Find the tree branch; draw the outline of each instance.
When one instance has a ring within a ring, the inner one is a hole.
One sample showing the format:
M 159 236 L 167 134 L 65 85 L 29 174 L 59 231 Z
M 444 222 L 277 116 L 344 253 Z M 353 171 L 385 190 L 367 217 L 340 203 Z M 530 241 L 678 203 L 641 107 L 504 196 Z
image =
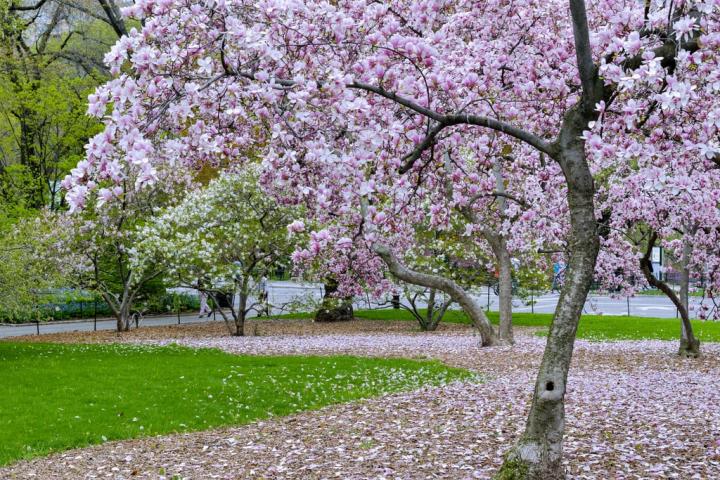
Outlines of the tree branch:
M 496 343 L 495 331 L 482 310 L 464 289 L 452 280 L 436 275 L 421 273 L 408 268 L 399 261 L 387 246 L 380 244 L 375 244 L 373 250 L 384 262 L 392 274 L 399 279 L 409 283 L 443 291 L 447 294 L 461 306 L 481 334 L 483 345 L 492 345 Z
M 15 5 L 11 5 L 9 8 L 10 11 L 28 11 L 37 10 L 41 8 L 47 1 L 48 0 L 39 0 L 35 5 L 25 6 Z
M 121 13 L 120 12 L 114 0 L 97 0 L 106 14 L 110 24 L 118 37 L 120 37 L 127 34 L 127 29 Z
M 671 300 L 678 310 L 680 316 L 684 319 L 689 316 L 684 304 L 680 300 L 675 291 L 670 288 L 666 283 L 657 279 L 653 274 L 653 269 L 651 261 L 651 257 L 652 251 L 658 238 L 657 232 L 652 231 L 648 242 L 646 252 L 640 260 L 641 269 L 648 283 L 652 286 L 660 290 Z
M 570 9 L 573 26 L 574 39 L 576 54 L 577 64 L 583 90 L 583 100 L 585 112 L 593 112 L 594 107 L 597 96 L 596 87 L 597 70 L 592 57 L 592 49 L 590 43 L 588 23 L 586 9 L 584 0 L 570 0 Z
M 491 193 L 480 193 L 474 196 L 469 199 L 468 204 L 472 204 L 479 199 L 483 197 L 500 197 L 509 199 L 526 208 L 530 208 L 530 205 L 524 200 L 511 194 L 504 192 L 495 191 Z

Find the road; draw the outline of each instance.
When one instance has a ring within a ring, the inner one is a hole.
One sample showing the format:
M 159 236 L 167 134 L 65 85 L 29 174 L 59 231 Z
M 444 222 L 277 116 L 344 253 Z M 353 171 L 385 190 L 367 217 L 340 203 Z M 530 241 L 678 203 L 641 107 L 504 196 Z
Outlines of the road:
M 590 314 L 621 315 L 628 315 L 644 317 L 676 318 L 676 308 L 666 296 L 640 295 L 630 298 L 615 299 L 608 296 L 595 295 L 591 294 L 585 304 L 583 313 Z M 528 305 L 517 299 L 513 301 L 513 311 L 518 312 L 553 313 L 556 307 L 559 295 L 555 293 L 534 298 L 534 305 Z M 490 299 L 490 310 L 497 310 L 497 298 L 491 292 Z M 691 314 L 699 304 L 699 298 L 691 298 Z M 483 298 L 483 305 L 487 305 L 487 299 Z
M 676 317 L 676 309 L 665 296 L 639 296 L 631 298 L 629 302 L 625 299 L 615 299 L 605 296 L 591 295 L 585 305 L 585 314 L 626 315 L 671 318 Z M 308 310 L 322 297 L 322 284 L 300 283 L 286 281 L 268 281 L 269 299 L 273 315 L 298 311 Z M 116 328 L 115 319 L 98 319 L 97 324 L 91 320 L 39 323 L 40 334 L 77 331 L 112 330 Z M 528 305 L 519 300 L 514 301 L 514 312 L 553 313 L 558 299 L 558 294 L 548 294 L 534 298 L 534 305 Z M 0 338 L 24 335 L 37 334 L 38 326 L 33 324 L 0 325 Z M 141 326 L 156 326 L 178 324 L 178 315 L 147 317 L 143 320 Z M 474 295 L 480 304 L 493 310 L 497 309 L 498 299 L 491 290 L 489 296 L 487 288 L 483 288 Z M 181 315 L 180 323 L 191 323 L 212 321 L 212 319 L 198 319 L 196 314 Z M 369 303 L 366 299 L 358 298 L 355 304 L 356 308 L 377 308 L 377 304 Z M 700 299 L 692 297 L 691 304 L 697 307 Z M 221 320 L 218 314 L 217 321 Z

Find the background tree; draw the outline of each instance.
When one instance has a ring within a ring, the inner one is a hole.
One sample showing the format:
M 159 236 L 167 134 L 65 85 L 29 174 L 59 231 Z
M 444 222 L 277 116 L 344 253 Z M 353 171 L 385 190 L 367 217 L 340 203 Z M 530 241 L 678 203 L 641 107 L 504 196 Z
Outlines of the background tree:
M 87 97 L 99 84 L 107 79 L 108 72 L 101 59 L 120 34 L 128 32 L 113 0 L 102 0 L 98 2 L 47 0 L 21 2 L 4 0 L 0 8 L 0 196 L 4 199 L 2 216 L 15 219 L 22 211 L 31 214 L 44 207 L 56 210 L 64 205 L 59 182 L 84 155 L 83 145 L 99 130 L 99 122 L 86 116 Z
M 72 212 L 46 212 L 43 220 L 53 227 L 45 242 L 44 260 L 58 269 L 69 284 L 73 287 L 97 292 L 106 302 L 116 317 L 118 331 L 129 331 L 132 310 L 144 294 L 165 271 L 165 266 L 159 263 L 132 264 L 131 259 L 139 239 L 141 227 L 155 216 L 160 208 L 173 202 L 183 182 L 170 171 L 161 181 L 157 181 L 140 190 L 130 187 L 133 183 L 132 179 L 125 177 L 122 183 L 126 188 L 120 186 L 100 187 L 79 210 L 80 205 L 71 202 Z M 74 171 L 88 167 L 86 162 L 82 162 Z M 144 178 L 138 177 L 135 182 L 142 182 Z
M 38 320 L 46 320 L 39 308 L 40 300 L 40 295 L 45 289 L 62 286 L 62 280 L 57 269 L 42 254 L 45 250 L 41 240 L 44 233 L 48 233 L 49 225 L 37 218 L 29 218 L 20 221 L 8 229 L 0 231 L 0 317 L 5 321 L 20 318 L 25 320 L 29 317 Z
M 261 312 L 265 307 L 257 296 L 252 295 L 253 286 L 259 282 L 261 277 L 269 275 L 293 250 L 287 227 L 301 212 L 296 208 L 280 205 L 263 193 L 258 184 L 258 168 L 249 167 L 239 174 L 228 174 L 210 181 L 206 188 L 189 192 L 180 204 L 169 208 L 142 228 L 138 243 L 133 250 L 135 268 L 145 272 L 154 265 L 164 265 L 164 275 L 168 282 L 208 293 L 218 306 L 222 304 L 222 297 L 238 298 L 238 302 L 231 301 L 227 312 L 223 309 L 218 310 L 233 335 L 243 336 L 245 320 L 251 311 Z

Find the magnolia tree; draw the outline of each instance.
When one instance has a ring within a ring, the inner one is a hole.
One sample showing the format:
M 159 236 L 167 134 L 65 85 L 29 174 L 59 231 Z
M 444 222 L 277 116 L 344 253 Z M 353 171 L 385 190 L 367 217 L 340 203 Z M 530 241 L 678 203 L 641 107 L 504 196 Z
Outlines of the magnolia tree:
M 116 318 L 118 331 L 126 331 L 130 329 L 131 312 L 146 286 L 163 274 L 164 268 L 162 264 L 150 263 L 139 266 L 131 264 L 131 257 L 139 239 L 139 228 L 156 214 L 160 207 L 172 201 L 179 178 L 174 172 L 169 172 L 152 181 L 152 185 L 139 189 L 145 178 L 141 176 L 130 177 L 126 177 L 117 185 L 111 185 L 106 178 L 99 178 L 106 186 L 89 185 L 96 190 L 78 202 L 74 199 L 70 201 L 73 212 L 47 213 L 45 220 L 53 229 L 43 240 L 48 249 L 41 252 L 42 258 L 56 267 L 64 279 L 74 287 L 98 292 L 109 306 Z M 83 162 L 73 171 L 76 176 L 86 175 L 87 162 Z
M 371 206 L 365 193 L 359 200 L 360 206 L 352 215 L 343 215 L 341 221 L 325 222 L 323 231 L 310 232 L 309 246 L 295 253 L 296 265 L 311 265 L 315 271 L 324 271 L 340 280 L 339 289 L 347 295 L 359 294 L 368 289 L 377 295 L 387 294 L 388 283 L 384 281 L 385 269 L 410 288 L 410 296 L 416 300 L 420 296 L 436 298 L 433 293 L 443 292 L 447 297 L 444 301 L 456 301 L 465 311 L 481 334 L 482 345 L 513 344 L 512 325 L 513 259 L 521 261 L 524 272 L 547 268 L 538 252 L 544 245 L 558 245 L 557 236 L 564 234 L 563 207 L 554 207 L 552 212 L 543 211 L 543 204 L 536 199 L 559 198 L 545 180 L 538 182 L 528 175 L 528 168 L 548 170 L 548 166 L 516 161 L 497 157 L 487 172 L 478 160 L 467 155 L 462 169 L 472 172 L 466 177 L 461 176 L 449 155 L 445 155 L 445 165 L 437 174 L 434 185 L 442 184 L 443 188 L 435 189 L 415 184 L 413 190 L 420 201 L 403 203 L 401 211 L 392 212 L 392 206 L 386 207 L 387 198 L 380 198 Z M 487 284 L 487 272 L 495 270 L 498 275 L 500 306 L 500 321 L 497 333 L 492 327 L 481 306 L 469 291 L 481 276 Z M 435 329 L 445 309 L 428 308 L 428 315 L 413 311 L 422 328 Z M 503 177 L 502 168 L 516 171 L 520 182 L 511 183 Z M 457 203 L 454 180 L 464 179 L 462 187 L 456 186 L 467 198 Z M 393 228 L 379 234 L 378 222 Z M 468 263 L 476 267 L 474 274 L 460 266 Z M 508 151 L 508 144 L 498 144 L 501 151 Z M 550 178 L 550 171 L 543 171 L 542 178 Z M 299 231 L 306 227 L 298 223 Z M 423 288 L 428 295 L 421 294 Z
M 700 353 L 699 340 L 695 337 L 690 319 L 689 298 L 690 275 L 692 271 L 704 272 L 705 267 L 716 263 L 717 249 L 696 238 L 701 224 L 715 231 L 720 223 L 720 211 L 718 205 L 720 183 L 710 175 L 702 174 L 704 186 L 714 188 L 704 188 L 696 184 L 684 184 L 687 177 L 680 175 L 674 178 L 658 178 L 658 172 L 645 171 L 627 180 L 628 191 L 614 192 L 621 195 L 630 208 L 614 211 L 609 221 L 610 231 L 605 241 L 606 245 L 599 258 L 597 276 L 603 285 L 611 289 L 618 289 L 625 295 L 630 296 L 648 285 L 658 289 L 670 299 L 676 307 L 681 320 L 679 355 L 694 357 Z M 653 248 L 664 247 L 666 256 L 674 259 L 680 273 L 680 291 L 676 291 L 653 270 L 652 257 Z M 664 190 L 657 196 L 658 181 L 671 185 L 674 192 Z
M 717 152 L 718 24 L 718 6 L 713 1 L 594 1 L 588 10 L 583 0 L 492 0 L 480 3 L 461 0 L 388 2 L 259 1 L 140 0 L 125 11 L 143 21 L 143 29 L 122 38 L 105 59 L 116 77 L 91 96 L 90 112 L 104 117 L 107 128 L 87 157 L 94 172 L 146 170 L 170 162 L 191 167 L 204 162 L 237 163 L 244 148 L 259 148 L 265 160 L 263 182 L 271 190 L 292 191 L 309 206 L 313 218 L 363 226 L 357 233 L 378 252 L 386 239 L 402 234 L 413 205 L 428 201 L 438 218 L 445 214 L 432 192 L 445 191 L 445 155 L 449 155 L 456 167 L 453 202 L 460 207 L 472 199 L 463 188 L 472 171 L 466 170 L 463 152 L 472 151 L 479 159 L 478 168 L 491 169 L 498 150 L 491 149 L 495 138 L 502 138 L 516 162 L 527 162 L 528 168 L 515 171 L 555 186 L 567 212 L 567 271 L 537 379 L 524 433 L 509 452 L 499 475 L 505 478 L 561 478 L 566 382 L 578 323 L 593 277 L 601 236 L 608 238 L 602 210 L 595 208 L 596 182 L 608 168 L 660 159 L 656 153 L 671 145 L 709 161 Z M 87 178 L 75 177 L 72 198 L 77 203 L 84 197 Z M 328 241 L 342 250 L 347 241 L 340 237 Z M 368 215 L 357 210 L 365 201 Z M 151 152 L 134 146 L 151 144 Z
M 467 153 L 462 170 L 473 172 L 466 176 L 451 166 L 445 169 L 450 177 L 447 181 L 449 207 L 458 210 L 466 219 L 466 233 L 487 245 L 497 275 L 499 304 L 499 337 L 512 343 L 512 302 L 516 283 L 521 275 L 527 280 L 533 277 L 528 272 L 541 272 L 548 269 L 544 258 L 540 253 L 557 249 L 567 235 L 567 209 L 562 186 L 557 184 L 561 178 L 558 165 L 547 162 L 544 156 L 529 157 L 518 159 L 511 153 L 518 148 L 514 141 L 501 141 L 496 137 L 492 137 L 487 149 L 487 156 L 482 158 Z
M 495 334 L 481 307 L 468 291 L 473 287 L 487 282 L 488 273 L 484 266 L 487 262 L 487 252 L 466 233 L 465 225 L 458 216 L 441 228 L 430 225 L 427 216 L 419 215 L 405 236 L 391 240 L 386 238 L 384 244 L 373 246 L 357 234 L 358 225 L 341 225 L 339 229 L 356 233 L 355 238 L 343 237 L 341 255 L 346 255 L 349 260 L 341 266 L 342 289 L 356 295 L 365 292 L 384 299 L 403 290 L 407 303 L 400 303 L 399 307 L 407 309 L 416 318 L 422 330 L 431 331 L 435 330 L 450 305 L 456 301 L 462 306 L 472 321 L 479 329 L 486 343 L 494 342 Z M 307 248 L 298 249 L 294 256 L 297 266 L 317 272 L 330 272 L 337 266 L 338 244 L 329 240 L 338 234 L 324 231 L 319 236 L 315 231 L 309 235 Z M 388 281 L 388 272 L 400 283 L 393 287 Z M 325 224 L 325 230 L 334 230 L 336 226 Z M 396 247 L 391 250 L 388 246 L 390 240 Z
M 259 299 L 250 297 L 252 285 L 274 268 L 293 251 L 286 226 L 300 213 L 297 208 L 279 205 L 261 191 L 257 183 L 257 168 L 249 165 L 242 173 L 224 175 L 211 181 L 206 187 L 189 193 L 180 204 L 169 208 L 142 228 L 134 253 L 133 263 L 140 271 L 152 265 L 164 265 L 167 281 L 206 292 L 219 304 L 219 296 L 238 296 L 238 303 L 230 302 L 229 311 L 218 309 L 232 335 L 243 336 L 246 316 L 253 310 L 264 308 Z
M 376 228 L 369 220 L 378 211 L 373 207 L 367 207 L 363 198 L 359 225 L 327 223 L 322 230 L 310 232 L 307 240 L 308 246 L 295 251 L 293 255 L 294 264 L 308 270 L 322 272 L 322 276 L 337 279 L 333 288 L 339 297 L 345 298 L 366 293 L 377 298 L 385 297 L 389 293 L 395 293 L 397 289 L 386 275 L 387 271 L 397 280 L 411 286 L 411 297 L 417 293 L 417 286 L 433 293 L 433 302 L 438 291 L 443 292 L 449 297 L 443 303 L 450 300 L 459 303 L 481 335 L 481 345 L 496 345 L 499 341 L 495 331 L 480 305 L 466 288 L 467 282 L 459 269 L 448 269 L 449 264 L 443 265 L 443 259 L 451 250 L 452 241 L 447 238 L 443 240 L 423 238 L 422 232 L 416 231 L 424 229 L 422 216 L 412 216 L 417 219 L 416 228 L 406 228 L 411 224 L 403 217 L 405 235 L 384 236 L 382 241 L 371 235 L 373 242 L 368 241 L 362 233 L 365 227 L 372 231 Z M 450 303 L 446 307 L 435 310 L 435 314 L 415 316 L 423 329 L 434 329 Z M 288 228 L 297 233 L 305 230 L 305 225 L 299 221 Z M 442 235 L 447 235 L 448 231 L 444 228 Z M 354 231 L 353 237 L 346 236 Z

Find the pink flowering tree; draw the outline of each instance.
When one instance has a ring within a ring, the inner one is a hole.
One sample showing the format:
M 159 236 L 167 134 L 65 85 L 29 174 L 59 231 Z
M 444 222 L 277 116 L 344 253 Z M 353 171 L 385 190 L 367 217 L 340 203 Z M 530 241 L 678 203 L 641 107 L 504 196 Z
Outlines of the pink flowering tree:
M 619 290 L 628 296 L 647 286 L 657 288 L 673 302 L 681 318 L 679 355 L 697 357 L 700 351 L 699 340 L 695 337 L 690 319 L 689 294 L 691 273 L 704 274 L 706 268 L 717 264 L 717 229 L 720 224 L 720 211 L 718 207 L 720 196 L 720 175 L 708 167 L 707 160 L 695 155 L 683 155 L 682 151 L 672 152 L 663 151 L 660 155 L 672 154 L 672 160 L 657 161 L 635 166 L 607 188 L 607 196 L 603 202 L 611 213 L 607 221 L 609 229 L 603 241 L 604 246 L 597 267 L 597 277 L 606 287 Z M 663 247 L 667 257 L 672 258 L 680 273 L 680 291 L 675 291 L 653 268 L 651 259 L 654 247 Z M 622 204 L 625 208 L 611 208 Z M 701 306 L 700 316 L 704 313 Z
M 297 250 L 293 257 L 296 266 L 326 278 L 337 279 L 332 294 L 342 298 L 366 294 L 379 299 L 404 287 L 393 286 L 391 279 L 396 279 L 411 290 L 410 297 L 417 300 L 418 288 L 426 290 L 433 304 L 439 291 L 447 296 L 436 311 L 432 306 L 425 314 L 414 311 L 422 328 L 433 330 L 452 301 L 458 303 L 478 330 L 483 346 L 511 343 L 512 339 L 499 338 L 481 306 L 471 294 L 472 281 L 462 269 L 450 268 L 450 261 L 466 259 L 476 262 L 483 253 L 482 246 L 474 245 L 466 226 L 461 219 L 442 216 L 442 221 L 438 223 L 438 211 L 431 215 L 423 208 L 405 208 L 402 215 L 392 217 L 394 235 L 378 235 L 377 223 L 386 217 L 386 213 L 367 203 L 366 198 L 361 198 L 361 207 L 351 218 L 344 217 L 342 222 L 325 223 L 321 230 L 306 232 L 308 246 Z M 288 227 L 295 232 L 305 231 L 305 225 L 300 221 Z
M 408 206 L 426 201 L 437 215 L 443 214 L 430 192 L 446 188 L 442 176 L 446 153 L 457 160 L 468 149 L 491 165 L 488 148 L 496 136 L 511 144 L 513 158 L 553 164 L 569 221 L 567 232 L 567 271 L 536 382 L 526 427 L 498 475 L 502 478 L 562 479 L 562 446 L 566 384 L 577 326 L 593 277 L 603 229 L 597 226 L 604 213 L 595 209 L 596 183 L 607 167 L 629 164 L 663 146 L 663 138 L 655 134 L 690 106 L 707 114 L 689 120 L 684 131 L 678 129 L 672 141 L 706 156 L 715 155 L 716 119 L 714 101 L 718 75 L 718 6 L 712 1 L 632 2 L 605 0 L 586 5 L 583 0 L 466 2 L 462 0 L 402 1 L 387 3 L 266 0 L 259 1 L 140 0 L 125 12 L 143 20 L 143 29 L 122 38 L 106 58 L 116 77 L 91 97 L 90 112 L 104 118 L 106 129 L 89 150 L 88 162 L 97 176 L 119 171 L 151 175 L 155 165 L 170 164 L 175 167 L 238 162 L 247 147 L 263 150 L 266 186 L 292 191 L 312 206 L 312 218 L 365 225 L 359 234 L 376 249 L 400 232 Z M 88 179 L 74 177 L 71 197 L 80 204 Z M 375 212 L 362 219 L 357 207 L 364 202 Z M 470 202 L 460 189 L 452 194 L 457 205 Z M 540 170 L 524 175 L 545 176 Z

